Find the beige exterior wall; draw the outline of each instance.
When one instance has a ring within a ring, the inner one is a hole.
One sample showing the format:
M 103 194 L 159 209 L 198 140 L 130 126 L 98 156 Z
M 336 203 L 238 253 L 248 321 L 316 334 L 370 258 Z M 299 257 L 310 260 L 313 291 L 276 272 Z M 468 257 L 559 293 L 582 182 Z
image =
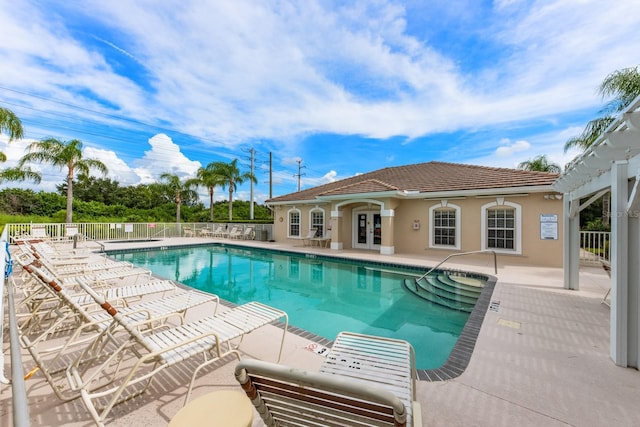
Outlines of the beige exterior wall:
M 446 198 L 444 202 L 448 207 L 457 207 L 459 214 L 459 248 L 430 247 L 431 231 L 429 208 L 443 204 L 443 199 L 380 199 L 384 204 L 384 209 L 393 209 L 394 216 L 387 221 L 383 217 L 383 246 L 390 245 L 384 234 L 393 236 L 394 253 L 424 255 L 443 258 L 453 253 L 483 250 L 483 211 L 489 205 L 502 204 L 496 207 L 513 207 L 520 211 L 520 255 L 510 251 L 499 252 L 499 264 L 504 265 L 532 265 L 556 267 L 562 267 L 562 214 L 563 204 L 561 199 L 543 197 L 551 192 L 535 193 L 525 196 L 485 197 Z M 291 238 L 288 234 L 288 212 L 294 206 L 277 206 L 275 212 L 275 241 L 301 244 L 300 239 L 305 236 L 310 227 L 310 210 L 316 208 L 323 208 L 325 212 L 325 224 L 331 224 L 331 211 L 335 209 L 335 205 L 328 204 L 294 205 L 301 213 L 301 238 Z M 351 204 L 343 204 L 340 208 L 343 217 L 332 221 L 339 221 L 339 226 L 334 228 L 340 235 L 333 234 L 333 242 L 342 242 L 342 249 L 353 249 L 353 213 L 356 208 L 367 207 L 373 210 L 380 209 L 379 204 L 355 202 Z M 541 215 L 557 215 L 557 239 L 551 240 L 541 238 Z M 384 229 L 393 225 L 393 233 L 389 233 Z

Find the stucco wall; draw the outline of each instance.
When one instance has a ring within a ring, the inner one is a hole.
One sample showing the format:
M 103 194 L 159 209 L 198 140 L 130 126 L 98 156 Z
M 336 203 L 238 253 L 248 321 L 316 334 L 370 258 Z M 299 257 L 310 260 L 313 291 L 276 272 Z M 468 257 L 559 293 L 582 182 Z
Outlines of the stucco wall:
M 478 251 L 482 249 L 482 217 L 483 205 L 501 203 L 507 205 L 519 205 L 521 214 L 521 254 L 503 253 L 499 255 L 501 265 L 510 264 L 562 267 L 562 214 L 563 204 L 561 199 L 543 197 L 548 193 L 535 193 L 525 196 L 513 196 L 498 200 L 494 197 L 471 197 L 446 199 L 446 204 L 459 206 L 460 218 L 460 248 L 429 248 L 430 231 L 429 212 L 430 207 L 441 204 L 441 199 L 426 199 L 385 200 L 385 210 L 393 206 L 394 242 L 394 252 L 400 254 L 426 255 L 443 258 L 454 252 Z M 352 249 L 352 210 L 364 205 L 359 202 L 341 206 L 342 215 L 338 229 L 339 237 L 332 231 L 334 240 L 340 239 L 344 249 Z M 301 239 L 292 239 L 287 236 L 288 212 L 293 206 L 278 206 L 275 211 L 275 241 L 302 245 Z M 335 208 L 328 204 L 295 205 L 301 212 L 301 237 L 305 237 L 310 227 L 310 210 L 319 206 L 325 210 L 325 220 L 327 225 L 331 223 L 331 211 Z M 558 240 L 541 240 L 541 228 L 540 217 L 542 215 L 557 215 Z M 418 223 L 420 228 L 414 229 L 414 223 Z

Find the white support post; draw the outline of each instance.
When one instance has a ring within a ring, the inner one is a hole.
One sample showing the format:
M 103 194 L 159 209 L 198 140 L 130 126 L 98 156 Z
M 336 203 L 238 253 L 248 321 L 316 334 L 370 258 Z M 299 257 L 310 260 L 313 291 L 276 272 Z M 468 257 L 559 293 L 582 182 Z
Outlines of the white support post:
M 611 248 L 611 292 L 610 337 L 610 355 L 615 364 L 624 367 L 628 366 L 629 301 L 628 274 L 629 263 L 628 252 L 628 234 L 629 230 L 627 213 L 628 195 L 627 161 L 617 161 L 612 165 L 611 174 L 611 225 L 612 229 L 610 242 Z
M 628 249 L 626 258 L 628 269 L 628 335 L 627 366 L 636 368 L 640 367 L 640 265 L 639 261 L 640 257 L 640 219 L 637 212 L 628 212 Z
M 565 194 L 563 202 L 564 206 L 563 245 L 564 289 L 579 290 L 579 284 L 580 239 L 579 220 L 579 211 L 576 209 L 572 210 L 572 207 L 579 205 L 579 200 L 575 200 L 571 201 L 569 194 Z

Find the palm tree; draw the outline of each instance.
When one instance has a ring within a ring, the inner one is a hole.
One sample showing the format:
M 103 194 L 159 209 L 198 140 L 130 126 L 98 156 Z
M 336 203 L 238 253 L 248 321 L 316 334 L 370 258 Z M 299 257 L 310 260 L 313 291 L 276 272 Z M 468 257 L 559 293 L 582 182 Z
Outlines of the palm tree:
M 10 110 L 5 108 L 0 107 L 0 132 L 5 131 L 9 132 L 9 141 L 16 139 L 22 139 L 24 132 L 20 119 Z
M 0 107 L 0 132 L 7 131 L 9 135 L 9 142 L 15 139 L 22 139 L 24 132 L 20 119 L 10 110 L 5 108 Z M 6 162 L 7 158 L 4 152 L 0 152 L 0 162 Z
M 207 187 L 209 193 L 210 205 L 210 219 L 213 223 L 214 217 L 214 190 L 216 186 L 221 186 L 224 182 L 224 178 L 221 172 L 222 170 L 221 165 L 224 163 L 218 162 L 213 162 L 204 167 L 200 167 L 197 171 L 196 175 L 201 185 Z
M 254 174 L 250 172 L 245 172 L 241 174 L 237 165 L 237 159 L 235 159 L 229 163 L 219 162 L 218 163 L 217 167 L 223 179 L 221 186 L 223 190 L 228 187 L 229 191 L 229 220 L 232 220 L 233 208 L 233 192 L 236 190 L 237 186 L 247 181 L 251 181 L 257 184 L 257 180 Z
M 38 184 L 41 182 L 41 175 L 37 172 L 30 169 L 29 167 L 23 168 L 13 167 L 15 168 L 8 168 L 0 171 L 0 183 L 7 181 L 20 181 L 31 180 Z
M 609 125 L 613 122 L 615 114 L 621 112 L 633 100 L 640 94 L 640 71 L 637 66 L 615 71 L 607 76 L 597 90 L 603 98 L 610 96 L 614 97 L 602 110 L 603 116 L 590 121 L 581 134 L 568 140 L 565 144 L 564 148 L 565 152 L 572 148 L 579 148 L 583 151 L 590 147 Z
M 181 223 L 181 204 L 184 199 L 197 199 L 198 195 L 194 188 L 198 185 L 199 181 L 197 179 L 193 178 L 182 181 L 176 174 L 164 173 L 159 177 L 162 183 L 175 201 L 177 207 L 176 214 L 176 223 Z
M 85 175 L 89 175 L 91 169 L 95 169 L 105 175 L 108 173 L 107 167 L 104 163 L 97 159 L 89 158 L 83 158 L 82 149 L 82 141 L 75 139 L 70 141 L 64 142 L 54 138 L 47 138 L 42 140 L 30 143 L 27 148 L 28 153 L 23 156 L 18 163 L 18 167 L 21 168 L 28 162 L 35 162 L 44 163 L 59 167 L 60 169 L 67 168 L 67 175 L 66 179 L 67 189 L 66 214 L 66 223 L 72 223 L 73 181 L 76 171 Z
M 545 155 L 540 155 L 532 159 L 519 163 L 518 168 L 519 169 L 530 171 L 534 171 L 554 173 L 561 173 L 561 167 L 553 162 L 549 162 Z

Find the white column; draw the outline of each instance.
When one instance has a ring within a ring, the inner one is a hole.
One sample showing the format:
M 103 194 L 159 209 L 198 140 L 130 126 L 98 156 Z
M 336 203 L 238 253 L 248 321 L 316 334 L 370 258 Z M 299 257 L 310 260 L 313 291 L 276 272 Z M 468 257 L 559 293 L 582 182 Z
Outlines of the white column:
M 563 257 L 564 289 L 579 290 L 579 284 L 580 240 L 579 219 L 579 210 L 576 208 L 572 209 L 572 203 L 579 203 L 579 199 L 572 201 L 569 194 L 565 194 L 563 202 L 564 207 L 563 236 Z
M 640 239 L 640 219 L 636 211 L 627 212 L 629 237 L 627 254 L 628 276 L 628 356 L 627 362 L 629 367 L 640 367 L 640 274 Z
M 343 211 L 337 209 L 331 211 L 331 217 L 332 233 L 331 237 L 332 237 L 330 246 L 331 250 L 343 250 L 342 231 L 342 226 L 343 226 L 341 222 L 343 217 Z
M 610 355 L 615 364 L 624 367 L 628 367 L 628 331 L 629 317 L 628 306 L 629 302 L 628 275 L 628 230 L 628 218 L 626 210 L 628 201 L 627 161 L 617 161 L 612 165 L 611 174 L 611 253 L 611 292 L 610 337 Z

